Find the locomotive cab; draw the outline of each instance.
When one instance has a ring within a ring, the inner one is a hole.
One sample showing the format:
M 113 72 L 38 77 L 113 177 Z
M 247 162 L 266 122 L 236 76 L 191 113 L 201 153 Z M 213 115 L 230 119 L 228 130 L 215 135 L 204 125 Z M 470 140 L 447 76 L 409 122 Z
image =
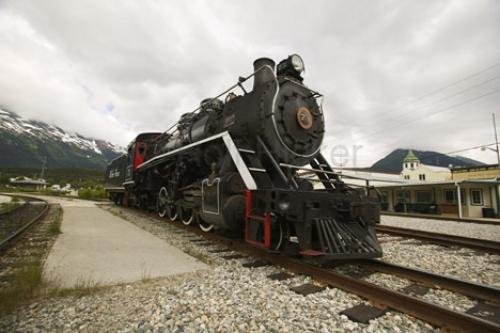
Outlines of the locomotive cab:
M 149 157 L 153 141 L 162 133 L 153 132 L 151 133 L 141 133 L 128 145 L 127 150 L 127 163 L 125 175 L 125 185 L 130 186 L 134 185 L 135 177 L 138 167 L 146 161 Z

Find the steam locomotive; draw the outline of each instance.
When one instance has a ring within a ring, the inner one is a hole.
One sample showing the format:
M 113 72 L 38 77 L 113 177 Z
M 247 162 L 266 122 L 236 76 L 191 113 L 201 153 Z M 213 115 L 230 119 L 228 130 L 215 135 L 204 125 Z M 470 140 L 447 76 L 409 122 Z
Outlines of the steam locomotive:
M 163 133 L 141 133 L 129 144 L 127 154 L 112 161 L 106 169 L 106 188 L 110 198 L 118 204 L 155 210 L 160 217 L 165 217 L 172 221 L 179 219 L 186 225 L 197 224 L 204 231 L 222 232 L 235 237 L 242 237 L 251 244 L 269 250 L 329 260 L 377 257 L 383 255 L 374 230 L 380 216 L 378 195 L 372 187 L 348 187 L 320 153 L 325 127 L 321 94 L 303 84 L 304 61 L 295 53 L 279 63 L 276 68 L 273 59 L 259 58 L 253 64 L 254 70 L 251 75 L 239 78 L 237 83 L 214 98 L 204 99 L 195 111 L 183 114 L 176 124 Z M 248 92 L 243 83 L 253 78 L 253 89 Z M 241 89 L 240 96 L 234 92 Z

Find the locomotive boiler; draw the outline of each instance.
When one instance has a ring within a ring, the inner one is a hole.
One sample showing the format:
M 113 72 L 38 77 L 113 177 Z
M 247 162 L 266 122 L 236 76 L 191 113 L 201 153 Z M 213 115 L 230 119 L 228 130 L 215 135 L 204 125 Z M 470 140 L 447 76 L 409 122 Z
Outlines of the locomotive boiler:
M 265 249 L 328 259 L 366 258 L 380 256 L 382 252 L 375 233 L 375 226 L 380 217 L 378 196 L 373 188 L 366 187 L 354 188 L 346 185 L 321 154 L 320 149 L 325 132 L 325 125 L 321 94 L 305 85 L 303 79 L 304 64 L 302 58 L 295 54 L 280 62 L 276 68 L 273 60 L 266 58 L 256 59 L 252 75 L 239 78 L 237 83 L 216 97 L 204 99 L 195 111 L 183 114 L 176 124 L 163 133 L 141 133 L 128 147 L 127 155 L 112 162 L 106 172 L 109 196 L 116 202 L 156 210 L 160 216 L 173 220 L 179 219 L 185 224 L 198 224 L 202 230 L 221 232 L 234 237 L 242 237 L 248 242 Z M 117 165 L 122 165 L 124 179 L 121 187 L 116 185 Z M 243 84 L 253 78 L 253 88 L 249 91 Z

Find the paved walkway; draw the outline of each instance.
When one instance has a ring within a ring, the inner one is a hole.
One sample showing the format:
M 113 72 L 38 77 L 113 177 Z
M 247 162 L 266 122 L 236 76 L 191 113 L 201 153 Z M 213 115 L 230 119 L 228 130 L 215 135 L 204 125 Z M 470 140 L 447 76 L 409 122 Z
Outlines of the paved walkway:
M 171 275 L 209 268 L 208 266 L 129 222 L 97 207 L 93 202 L 80 200 L 69 200 L 61 198 L 48 198 L 49 202 L 62 204 L 63 210 L 62 233 L 56 241 L 49 255 L 44 268 L 44 277 L 62 287 L 72 287 L 76 285 L 93 284 L 111 284 Z

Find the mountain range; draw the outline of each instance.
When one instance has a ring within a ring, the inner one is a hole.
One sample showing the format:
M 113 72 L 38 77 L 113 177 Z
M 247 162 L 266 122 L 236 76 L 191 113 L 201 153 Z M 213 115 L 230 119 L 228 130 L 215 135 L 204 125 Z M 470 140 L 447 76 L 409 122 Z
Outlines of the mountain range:
M 461 156 L 451 156 L 432 151 L 428 151 L 412 150 L 415 155 L 419 158 L 421 163 L 424 164 L 445 167 L 453 167 L 451 168 L 466 167 L 484 165 L 485 163 Z M 402 170 L 403 159 L 407 156 L 409 149 L 396 149 L 383 158 L 376 162 L 368 169 L 372 171 L 400 173 Z
M 46 160 L 46 166 L 51 169 L 72 168 L 102 170 L 110 160 L 124 153 L 124 148 L 106 141 L 86 137 L 76 133 L 66 131 L 56 126 L 39 121 L 25 119 L 5 108 L 0 108 L 0 168 L 40 168 Z
M 48 169 L 84 169 L 103 170 L 109 161 L 125 152 L 124 148 L 106 141 L 86 137 L 76 133 L 66 131 L 56 126 L 39 121 L 24 119 L 15 113 L 4 108 L 0 108 L 0 168 L 40 169 L 45 159 Z M 482 165 L 485 163 L 459 156 L 450 156 L 432 151 L 413 150 L 414 154 L 425 164 L 448 167 L 465 167 Z M 408 149 L 396 149 L 383 158 L 374 163 L 371 167 L 362 169 L 374 171 L 398 173 L 402 171 L 402 161 L 408 153 Z

